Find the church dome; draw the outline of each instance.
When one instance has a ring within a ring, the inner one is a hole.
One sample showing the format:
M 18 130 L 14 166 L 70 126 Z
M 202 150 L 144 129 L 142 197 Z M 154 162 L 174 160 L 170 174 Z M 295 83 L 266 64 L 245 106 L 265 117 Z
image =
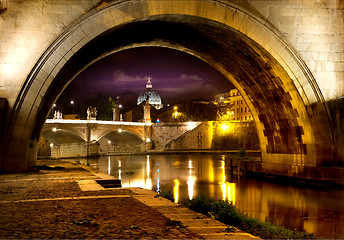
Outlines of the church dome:
M 146 86 L 146 90 L 140 94 L 137 100 L 137 105 L 139 105 L 146 100 L 148 100 L 148 103 L 152 106 L 156 108 L 158 110 L 162 108 L 163 106 L 161 98 L 159 94 L 155 91 L 152 88 L 151 78 L 149 76 L 147 82 Z

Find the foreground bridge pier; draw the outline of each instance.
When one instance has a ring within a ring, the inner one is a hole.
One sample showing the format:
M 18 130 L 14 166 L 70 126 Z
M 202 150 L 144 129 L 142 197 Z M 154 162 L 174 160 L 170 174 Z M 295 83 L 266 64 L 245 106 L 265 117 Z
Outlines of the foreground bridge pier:
M 0 0 L 0 11 L 0 74 L 0 97 L 8 100 L 8 112 L 1 141 L 1 171 L 26 171 L 34 163 L 37 153 L 37 145 L 41 130 L 52 104 L 63 90 L 83 69 L 106 55 L 130 48 L 156 46 L 174 49 L 188 53 L 206 62 L 219 71 L 238 89 L 251 111 L 256 125 L 262 157 L 262 168 L 268 172 L 298 176 L 304 167 L 318 168 L 330 165 L 337 166 L 344 161 L 342 151 L 344 142 L 338 132 L 342 129 L 341 116 L 342 103 L 340 99 L 344 94 L 344 45 L 343 2 L 338 0 L 328 1 L 311 0 L 297 1 L 290 0 L 283 1 L 177 0 L 160 1 L 156 0 L 104 1 L 85 0 L 49 2 L 43 0 L 15 1 Z

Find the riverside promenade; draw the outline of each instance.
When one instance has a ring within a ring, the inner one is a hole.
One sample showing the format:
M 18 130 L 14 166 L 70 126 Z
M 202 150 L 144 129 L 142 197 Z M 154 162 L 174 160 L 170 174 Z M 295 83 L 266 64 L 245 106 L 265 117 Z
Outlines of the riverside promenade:
M 72 161 L 54 160 L 38 160 L 37 164 L 38 168 L 31 172 L 22 174 L 0 174 L 0 238 L 27 239 L 37 238 L 70 239 L 93 239 L 108 238 L 113 239 L 152 238 L 175 239 L 252 239 L 257 237 L 241 232 L 230 232 L 228 226 L 163 198 L 153 191 L 137 188 L 104 188 L 94 180 L 114 178 L 89 167 Z

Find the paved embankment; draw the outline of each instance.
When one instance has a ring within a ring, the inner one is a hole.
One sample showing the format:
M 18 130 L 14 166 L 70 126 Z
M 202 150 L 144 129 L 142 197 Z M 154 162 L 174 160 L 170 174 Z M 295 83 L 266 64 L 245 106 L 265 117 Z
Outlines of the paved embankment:
M 223 239 L 256 238 L 251 235 L 240 232 L 228 232 L 228 226 L 211 219 L 172 202 L 159 196 L 153 191 L 136 188 L 132 189 L 106 189 L 96 183 L 96 179 L 108 179 L 112 177 L 86 166 L 70 162 L 53 160 L 55 161 L 38 161 L 39 165 L 48 165 L 52 168 L 25 174 L 18 174 L 0 175 L 0 230 L 0 238 L 144 238 L 186 238 L 191 239 L 204 238 L 209 239 L 219 238 Z M 61 168 L 53 168 L 60 165 Z

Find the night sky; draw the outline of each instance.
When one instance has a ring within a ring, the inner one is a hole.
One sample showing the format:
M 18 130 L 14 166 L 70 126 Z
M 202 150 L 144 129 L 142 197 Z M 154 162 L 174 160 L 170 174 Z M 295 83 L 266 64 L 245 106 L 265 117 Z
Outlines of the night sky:
M 211 100 L 213 95 L 226 92 L 234 86 L 217 71 L 207 64 L 200 60 L 192 56 L 182 52 L 165 48 L 151 47 L 145 47 L 126 50 L 108 56 L 98 61 L 90 66 L 75 78 L 62 94 L 59 101 L 63 99 L 66 101 L 73 100 L 77 103 L 82 101 L 86 104 L 92 104 L 92 100 L 97 96 L 113 97 L 120 96 L 121 101 L 127 102 L 130 100 L 135 101 L 140 93 L 144 91 L 148 75 L 152 78 L 153 89 L 158 92 L 162 99 L 164 106 L 191 99 L 202 99 Z

